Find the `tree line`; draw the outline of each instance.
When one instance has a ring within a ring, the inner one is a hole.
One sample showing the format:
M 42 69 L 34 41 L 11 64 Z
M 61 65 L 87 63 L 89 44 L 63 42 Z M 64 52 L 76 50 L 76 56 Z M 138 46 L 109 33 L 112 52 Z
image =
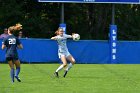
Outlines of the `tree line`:
M 0 0 L 0 33 L 2 33 L 4 28 L 6 28 L 17 23 L 21 23 L 23 25 L 23 29 L 22 30 L 24 34 L 26 37 L 37 38 L 49 38 L 54 35 L 55 29 L 56 31 L 60 23 L 60 17 L 61 3 L 40 3 L 36 1 L 38 0 Z M 81 39 L 89 39 L 102 40 L 106 40 L 108 39 L 109 27 L 111 23 L 112 15 L 111 16 L 112 10 L 112 4 L 84 4 L 66 3 L 65 6 L 65 22 L 67 25 L 67 33 L 69 34 L 74 33 L 78 33 L 81 35 Z M 121 40 L 140 40 L 140 7 L 139 5 L 131 4 L 116 4 L 115 14 L 115 23 L 118 27 L 118 39 Z

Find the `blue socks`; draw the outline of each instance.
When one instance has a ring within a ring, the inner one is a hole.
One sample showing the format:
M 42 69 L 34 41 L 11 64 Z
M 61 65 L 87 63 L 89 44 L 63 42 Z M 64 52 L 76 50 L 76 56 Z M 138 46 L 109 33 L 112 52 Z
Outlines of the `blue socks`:
M 14 68 L 12 68 L 10 73 L 12 81 L 13 83 L 14 81 L 14 77 L 16 76 L 17 78 L 20 72 L 20 67 L 17 67 L 16 70 L 16 74 Z
M 15 76 L 17 76 L 17 78 L 20 72 L 20 67 L 16 67 L 16 71 Z
M 11 77 L 13 83 L 14 81 L 14 68 L 12 68 L 11 71 Z

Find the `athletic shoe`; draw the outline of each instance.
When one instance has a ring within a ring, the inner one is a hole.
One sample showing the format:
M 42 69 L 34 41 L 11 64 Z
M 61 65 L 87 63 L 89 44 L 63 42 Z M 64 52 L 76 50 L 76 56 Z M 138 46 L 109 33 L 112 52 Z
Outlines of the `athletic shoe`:
M 59 76 L 58 72 L 55 72 L 54 75 L 55 77 L 59 77 Z
M 21 82 L 20 78 L 17 76 L 14 77 L 16 78 L 18 82 Z
M 66 76 L 68 71 L 65 71 L 64 76 L 63 74 L 64 79 Z
M 12 83 L 14 83 L 14 80 L 12 80 Z

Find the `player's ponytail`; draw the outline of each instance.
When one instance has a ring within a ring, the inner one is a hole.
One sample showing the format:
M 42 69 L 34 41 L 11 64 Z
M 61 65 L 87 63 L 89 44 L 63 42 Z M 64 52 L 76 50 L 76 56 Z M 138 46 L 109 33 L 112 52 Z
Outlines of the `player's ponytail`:
M 59 30 L 55 31 L 55 34 L 58 35 L 59 35 Z
M 21 30 L 22 29 L 22 25 L 20 24 L 16 24 L 15 26 L 11 26 L 7 29 L 9 30 L 12 35 L 14 31 Z

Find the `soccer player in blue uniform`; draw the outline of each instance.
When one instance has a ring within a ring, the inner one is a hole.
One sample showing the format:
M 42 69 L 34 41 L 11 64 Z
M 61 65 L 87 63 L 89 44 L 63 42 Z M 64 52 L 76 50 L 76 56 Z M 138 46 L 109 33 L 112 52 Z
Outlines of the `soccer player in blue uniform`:
M 14 78 L 16 78 L 18 82 L 22 82 L 21 81 L 18 75 L 19 75 L 20 71 L 20 62 L 18 58 L 17 48 L 22 49 L 23 47 L 21 43 L 18 38 L 13 35 L 13 32 L 17 29 L 15 28 L 17 27 L 13 26 L 8 28 L 8 32 L 9 36 L 3 40 L 2 45 L 2 49 L 5 49 L 6 47 L 6 60 L 7 60 L 9 65 L 11 69 L 11 73 L 10 71 L 12 82 L 14 82 Z M 14 63 L 16 67 L 16 71 L 15 73 L 14 67 Z
M 63 63 L 63 64 L 59 66 L 57 70 L 56 70 L 54 74 L 55 74 L 56 77 L 59 77 L 58 73 L 59 71 L 67 66 L 67 60 L 71 62 L 70 63 L 66 69 L 65 68 L 65 72 L 63 76 L 64 78 L 67 74 L 67 72 L 71 69 L 69 68 L 73 68 L 72 67 L 75 63 L 75 59 L 73 57 L 69 52 L 67 46 L 67 44 L 66 43 L 68 38 L 73 38 L 73 36 L 71 35 L 64 34 L 64 32 L 62 28 L 58 28 L 58 30 L 56 32 L 56 36 L 51 38 L 53 40 L 57 40 L 58 46 L 58 55 L 61 60 Z

